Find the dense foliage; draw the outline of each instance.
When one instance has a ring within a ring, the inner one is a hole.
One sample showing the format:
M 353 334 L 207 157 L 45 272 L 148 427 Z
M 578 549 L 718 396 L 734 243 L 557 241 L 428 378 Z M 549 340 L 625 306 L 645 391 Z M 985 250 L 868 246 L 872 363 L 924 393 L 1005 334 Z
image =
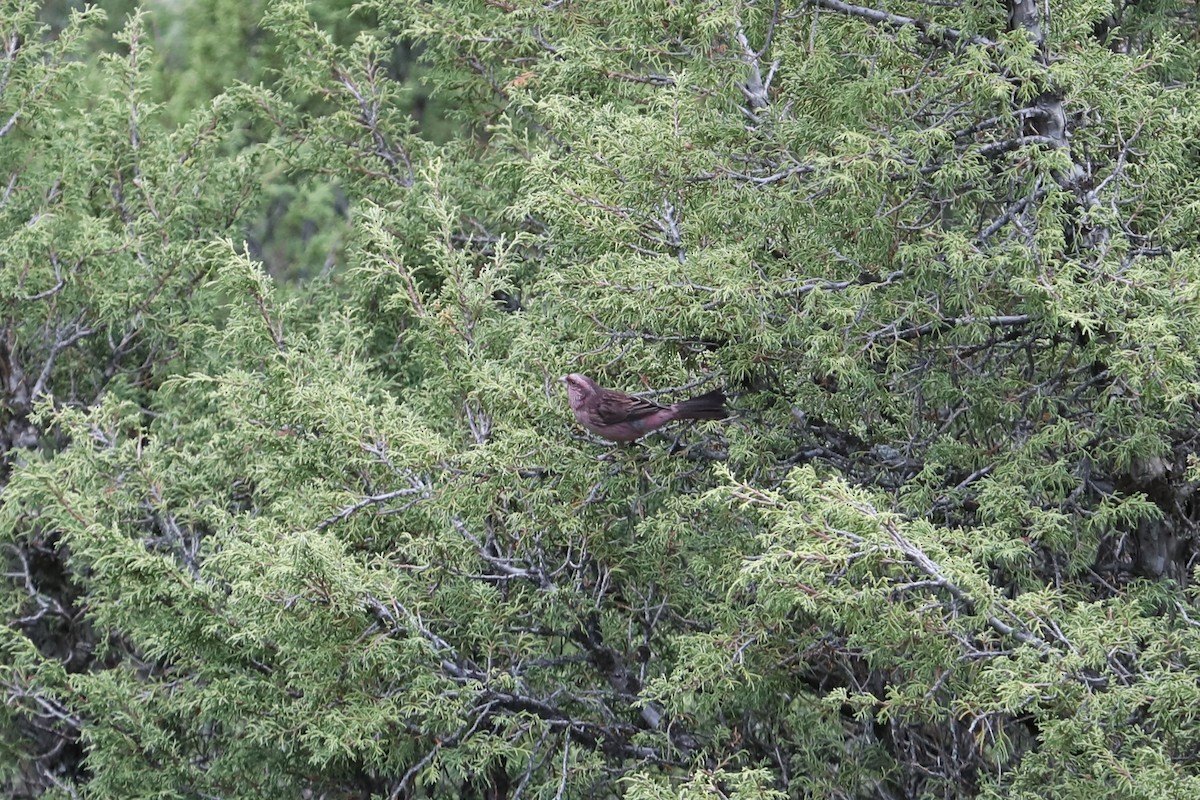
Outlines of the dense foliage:
M 1126 2 L 707 2 L 194 0 L 117 14 L 0 0 L 0 694 L 0 793 L 16 797 L 512 797 L 1192 798 L 1200 795 L 1200 601 L 1195 592 L 1200 315 L 1200 22 L 1194 3 Z M 566 371 L 666 400 L 723 385 L 737 413 L 730 422 L 678 425 L 627 448 L 585 436 L 556 381 Z

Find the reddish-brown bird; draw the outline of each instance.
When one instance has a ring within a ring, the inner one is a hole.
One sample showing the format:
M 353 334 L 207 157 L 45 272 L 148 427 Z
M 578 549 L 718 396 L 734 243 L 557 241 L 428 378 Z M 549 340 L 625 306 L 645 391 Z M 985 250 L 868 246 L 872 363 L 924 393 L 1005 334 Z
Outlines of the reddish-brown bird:
M 601 387 L 588 377 L 577 373 L 564 375 L 561 379 L 566 385 L 570 404 L 578 422 L 593 433 L 616 442 L 629 442 L 646 435 L 672 421 L 682 419 L 705 420 L 721 420 L 728 416 L 724 405 L 726 397 L 720 389 L 668 406 L 664 406 L 649 400 Z

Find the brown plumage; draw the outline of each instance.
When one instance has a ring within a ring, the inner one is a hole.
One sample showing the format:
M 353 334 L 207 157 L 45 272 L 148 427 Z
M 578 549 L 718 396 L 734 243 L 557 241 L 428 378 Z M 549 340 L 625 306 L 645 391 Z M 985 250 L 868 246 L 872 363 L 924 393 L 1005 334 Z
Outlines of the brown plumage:
M 672 421 L 682 419 L 707 420 L 721 420 L 728 416 L 724 406 L 725 396 L 720 389 L 668 406 L 664 406 L 649 400 L 601 387 L 585 375 L 574 373 L 561 377 L 568 390 L 569 401 L 576 418 L 584 427 L 602 437 L 618 442 L 629 442 L 646 435 Z

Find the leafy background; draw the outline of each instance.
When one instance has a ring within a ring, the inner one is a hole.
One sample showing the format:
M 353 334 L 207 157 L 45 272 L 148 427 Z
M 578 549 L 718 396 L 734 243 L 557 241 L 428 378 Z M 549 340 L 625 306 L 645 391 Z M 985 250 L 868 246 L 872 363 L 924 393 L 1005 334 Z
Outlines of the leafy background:
M 890 3 L 886 9 L 841 2 L 262 2 L 110 3 L 101 8 L 0 1 L 0 533 L 6 577 L 0 585 L 0 785 L 10 797 L 1157 797 L 1198 795 L 1196 508 L 1198 103 L 1195 7 L 1168 3 Z M 729 423 L 677 426 L 634 447 L 609 447 L 576 427 L 555 379 L 569 370 L 665 399 L 723 385 L 737 414 Z

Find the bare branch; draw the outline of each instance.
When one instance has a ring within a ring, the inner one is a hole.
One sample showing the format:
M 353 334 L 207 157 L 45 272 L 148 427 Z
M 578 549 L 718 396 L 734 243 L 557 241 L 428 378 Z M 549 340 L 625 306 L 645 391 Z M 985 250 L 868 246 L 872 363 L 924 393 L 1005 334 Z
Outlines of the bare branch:
M 890 13 L 876 9 L 854 5 L 837 0 L 812 0 L 819 7 L 845 14 L 862 18 L 879 25 L 895 27 L 913 26 L 922 33 L 927 40 L 934 41 L 942 40 L 956 43 L 961 42 L 989 47 L 994 47 L 998 43 L 985 37 L 966 33 L 957 29 L 937 26 L 925 20 Z

